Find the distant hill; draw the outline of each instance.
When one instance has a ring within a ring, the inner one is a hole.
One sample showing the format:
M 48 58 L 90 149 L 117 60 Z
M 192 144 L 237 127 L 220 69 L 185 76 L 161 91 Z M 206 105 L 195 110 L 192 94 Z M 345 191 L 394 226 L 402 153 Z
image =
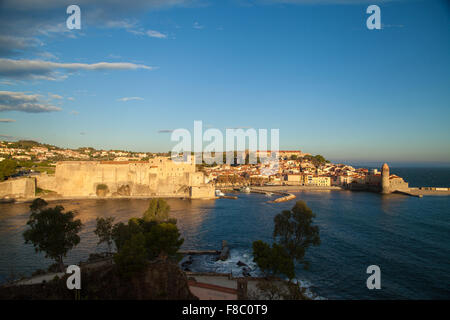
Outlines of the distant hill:
M 42 145 L 40 143 L 32 140 L 20 140 L 16 142 L 17 146 L 21 148 L 29 148 L 38 146 Z

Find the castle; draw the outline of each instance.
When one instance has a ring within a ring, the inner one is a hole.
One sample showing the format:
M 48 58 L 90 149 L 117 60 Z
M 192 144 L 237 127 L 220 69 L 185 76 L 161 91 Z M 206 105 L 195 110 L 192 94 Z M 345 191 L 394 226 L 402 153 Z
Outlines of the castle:
M 139 197 L 182 197 L 194 199 L 211 199 L 215 197 L 214 185 L 206 180 L 203 172 L 196 172 L 195 161 L 193 156 L 190 163 L 173 162 L 170 158 L 158 157 L 145 161 L 65 161 L 57 163 L 55 175 L 42 175 L 37 177 L 37 187 L 47 190 L 51 190 L 64 197 L 118 197 L 122 196 Z

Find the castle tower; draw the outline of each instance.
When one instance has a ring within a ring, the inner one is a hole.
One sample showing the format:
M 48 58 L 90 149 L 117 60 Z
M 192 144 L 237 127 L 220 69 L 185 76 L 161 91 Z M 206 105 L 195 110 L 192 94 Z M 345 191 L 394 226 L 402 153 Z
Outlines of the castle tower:
M 386 194 L 390 193 L 390 183 L 389 176 L 390 178 L 389 165 L 388 167 L 387 163 L 384 163 L 381 169 L 381 192 L 382 194 Z

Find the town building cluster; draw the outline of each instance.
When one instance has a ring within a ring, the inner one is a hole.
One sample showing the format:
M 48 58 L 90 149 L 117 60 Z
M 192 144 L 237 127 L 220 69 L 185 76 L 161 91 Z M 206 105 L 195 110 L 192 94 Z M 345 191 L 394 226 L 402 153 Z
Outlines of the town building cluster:
M 63 149 L 55 146 L 39 145 L 41 144 L 34 145 L 32 144 L 28 146 L 22 142 L 14 142 L 0 141 L 0 161 L 10 158 L 19 161 L 37 161 L 35 162 L 50 161 L 77 160 L 100 160 L 123 161 L 143 161 L 155 155 L 153 153 L 135 152 L 130 152 L 114 150 L 96 150 L 92 148 L 68 149 Z
M 317 158 L 299 151 L 279 151 L 277 163 L 265 163 L 264 161 L 254 164 L 243 164 L 239 165 L 225 164 L 209 167 L 203 169 L 207 178 L 215 182 L 219 185 L 233 185 L 238 184 L 255 185 L 289 185 L 310 186 L 327 187 L 334 186 L 355 188 L 356 186 L 371 187 L 377 188 L 381 187 L 382 173 L 377 169 L 356 168 L 352 166 L 344 164 L 335 164 L 325 160 L 318 161 Z M 391 185 L 403 186 L 408 184 L 401 178 L 395 175 L 389 175 Z
M 218 186 L 241 185 L 292 185 L 326 187 L 337 186 L 355 189 L 360 188 L 381 188 L 382 173 L 376 169 L 357 168 L 344 164 L 335 164 L 326 160 L 321 156 L 316 156 L 297 150 L 282 150 L 277 152 L 276 157 L 277 161 L 264 161 L 264 157 L 269 156 L 265 151 L 257 151 L 251 155 L 258 159 L 257 163 L 249 164 L 249 151 L 241 152 L 239 157 L 245 160 L 236 165 L 236 159 L 233 164 L 199 165 L 200 169 L 205 175 L 206 180 L 214 183 Z M 64 149 L 53 146 L 24 141 L 12 142 L 0 141 L 0 161 L 8 158 L 20 161 L 30 161 L 38 163 L 45 161 L 55 164 L 59 161 L 75 160 L 92 161 L 134 162 L 147 161 L 161 154 L 115 150 L 97 150 L 93 148 Z M 390 185 L 394 185 L 407 188 L 407 184 L 402 178 L 395 175 L 389 175 Z M 223 154 L 224 161 L 227 155 Z

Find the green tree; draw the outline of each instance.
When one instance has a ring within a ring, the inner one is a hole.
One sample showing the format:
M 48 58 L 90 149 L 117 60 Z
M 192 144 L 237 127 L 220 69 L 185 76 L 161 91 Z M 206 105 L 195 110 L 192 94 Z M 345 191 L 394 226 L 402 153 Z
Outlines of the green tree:
M 115 244 L 118 252 L 120 251 L 126 241 L 131 239 L 132 235 L 138 233 L 142 233 L 143 231 L 139 219 L 133 218 L 128 221 L 128 224 L 124 224 L 123 222 L 118 223 L 113 226 L 112 233 L 112 238 Z
M 131 238 L 131 234 L 129 233 L 129 229 L 127 224 L 126 224 L 122 222 L 114 224 L 112 231 L 112 238 L 115 244 L 117 251 L 119 252 L 127 240 Z
M 145 233 L 146 247 L 149 259 L 153 259 L 161 255 L 166 255 L 171 257 L 175 257 L 177 252 L 183 243 L 185 239 L 180 238 L 180 234 L 178 229 L 176 225 L 172 223 L 162 223 L 153 225 L 149 231 Z
M 0 181 L 3 181 L 8 177 L 12 175 L 16 172 L 17 164 L 17 162 L 13 160 L 9 159 L 4 159 L 6 160 L 0 161 Z
M 283 275 L 287 276 L 289 280 L 288 287 L 288 292 L 282 293 L 277 286 L 268 286 L 267 291 L 271 291 L 275 290 L 277 294 L 294 299 L 305 299 L 304 290 L 297 285 L 291 282 L 295 275 L 295 268 L 294 261 L 302 263 L 305 268 L 309 265 L 304 259 L 306 249 L 311 245 L 320 245 L 319 229 L 318 226 L 313 226 L 312 221 L 315 216 L 311 209 L 302 201 L 298 201 L 291 210 L 284 210 L 274 218 L 274 229 L 273 236 L 275 241 L 272 246 L 260 240 L 253 242 L 253 259 L 264 273 L 275 276 Z
M 254 292 L 252 295 L 251 300 L 311 300 L 305 293 L 306 289 L 301 287 L 298 283 L 291 282 L 285 283 L 281 283 L 274 281 L 270 279 L 259 279 L 256 284 L 259 292 Z
M 163 199 L 153 199 L 150 203 L 148 210 L 144 213 L 142 218 L 131 218 L 127 224 L 121 223 L 115 224 L 112 228 L 112 237 L 119 253 L 121 252 L 127 242 L 136 234 L 143 234 L 145 241 L 145 246 L 147 258 L 151 260 L 161 256 L 177 257 L 177 253 L 184 240 L 180 236 L 175 219 L 169 219 L 169 212 L 170 208 Z
M 108 248 L 108 253 L 111 253 L 111 248 L 113 241 L 113 223 L 115 218 L 113 217 L 108 217 L 106 218 L 96 218 L 96 228 L 93 232 L 99 237 L 99 241 L 98 244 L 105 243 L 107 244 Z
M 283 275 L 287 276 L 291 281 L 295 276 L 294 265 L 294 261 L 289 255 L 284 247 L 276 243 L 272 243 L 272 247 L 268 244 L 260 240 L 253 242 L 253 252 L 254 260 L 258 266 L 265 274 L 269 274 L 273 276 L 278 276 Z
M 35 198 L 30 206 L 31 212 L 35 213 L 40 211 L 48 205 L 48 203 L 44 200 L 40 198 Z
M 322 165 L 326 163 L 328 161 L 321 155 L 318 155 L 314 156 L 313 162 L 317 165 Z
M 19 140 L 17 143 L 18 148 L 26 149 L 28 150 L 32 148 L 33 147 L 40 146 L 40 143 L 32 140 Z
M 119 252 L 114 256 L 114 260 L 119 270 L 120 274 L 126 277 L 130 277 L 137 273 L 141 271 L 146 267 L 148 263 L 147 256 L 147 251 L 145 247 L 145 236 L 141 233 L 137 233 L 132 236 L 129 240 L 127 240 Z
M 304 156 L 303 159 L 311 161 L 316 167 L 319 166 L 326 164 L 324 163 L 329 163 L 330 161 L 326 159 L 321 155 L 316 155 L 314 156 L 310 155 L 306 155 L 308 156 Z
M 304 201 L 297 201 L 293 208 L 290 210 L 284 210 L 274 218 L 274 228 L 273 237 L 280 245 L 284 247 L 291 258 L 303 264 L 306 269 L 308 266 L 308 262 L 304 260 L 304 256 L 307 249 L 310 245 L 316 246 L 320 244 L 319 227 L 311 224 L 315 215 Z
M 150 201 L 148 209 L 144 212 L 143 217 L 144 221 L 155 221 L 160 222 L 168 220 L 169 216 L 170 207 L 164 199 L 163 199 L 157 198 L 159 199 L 153 199 Z
M 74 212 L 71 211 L 65 212 L 63 206 L 57 206 L 53 208 L 41 208 L 32 212 L 27 224 L 30 228 L 26 230 L 23 234 L 26 243 L 32 243 L 37 252 L 45 252 L 45 257 L 53 259 L 58 263 L 61 271 L 64 271 L 64 266 L 63 259 L 72 248 L 80 242 L 80 238 L 78 234 L 83 226 L 79 219 L 74 220 Z

